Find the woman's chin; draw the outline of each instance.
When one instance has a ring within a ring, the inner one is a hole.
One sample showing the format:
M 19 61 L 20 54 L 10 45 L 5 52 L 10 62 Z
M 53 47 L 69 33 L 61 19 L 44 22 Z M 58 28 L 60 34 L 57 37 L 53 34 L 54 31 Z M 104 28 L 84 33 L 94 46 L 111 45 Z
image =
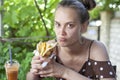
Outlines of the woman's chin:
M 67 43 L 61 42 L 60 41 L 59 46 L 63 47 L 67 47 L 69 45 Z

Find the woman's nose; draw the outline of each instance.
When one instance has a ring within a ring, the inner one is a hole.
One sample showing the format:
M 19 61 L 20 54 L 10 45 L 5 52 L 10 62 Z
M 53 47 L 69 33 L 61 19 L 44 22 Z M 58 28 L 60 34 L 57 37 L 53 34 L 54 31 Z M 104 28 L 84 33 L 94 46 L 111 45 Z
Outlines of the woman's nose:
M 60 29 L 60 33 L 62 36 L 66 35 L 66 32 L 65 27 L 63 27 Z

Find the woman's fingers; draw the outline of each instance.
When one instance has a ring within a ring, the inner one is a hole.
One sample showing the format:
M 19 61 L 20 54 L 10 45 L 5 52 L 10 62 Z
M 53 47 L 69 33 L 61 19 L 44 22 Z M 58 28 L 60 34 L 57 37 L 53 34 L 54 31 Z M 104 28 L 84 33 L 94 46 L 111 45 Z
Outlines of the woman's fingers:
M 49 69 L 50 70 L 41 70 L 37 73 L 41 76 L 39 77 L 44 77 L 53 76 L 53 70 Z
M 40 75 L 53 73 L 53 71 L 51 70 L 41 70 L 38 72 Z
M 31 64 L 39 64 L 43 62 L 39 60 L 38 60 L 33 60 L 32 59 Z
M 53 73 L 49 73 L 51 74 L 45 74 L 39 76 L 41 77 L 53 77 Z
M 30 69 L 30 72 L 33 74 L 37 75 L 38 71 L 37 69 Z
M 35 73 L 39 72 L 38 71 L 37 69 L 30 69 L 30 72 Z
M 32 59 L 32 60 L 31 64 L 40 63 L 41 63 L 45 60 L 44 59 L 40 57 L 42 56 L 34 56 Z
M 40 56 L 33 56 L 32 60 L 36 60 L 40 59 Z
M 41 65 L 42 64 L 33 64 L 35 65 L 31 65 L 31 68 L 35 69 L 39 69 L 42 70 L 43 69 Z
M 33 56 L 32 60 L 39 60 L 43 61 L 47 58 L 44 58 L 41 56 Z

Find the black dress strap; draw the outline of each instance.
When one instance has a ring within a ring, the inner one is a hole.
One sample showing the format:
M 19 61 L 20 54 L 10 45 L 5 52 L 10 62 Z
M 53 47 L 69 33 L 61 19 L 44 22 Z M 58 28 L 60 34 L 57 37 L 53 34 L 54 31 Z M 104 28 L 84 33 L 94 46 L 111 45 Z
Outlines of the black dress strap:
M 92 40 L 89 46 L 88 57 L 88 61 L 90 58 L 91 47 L 94 41 L 95 40 Z

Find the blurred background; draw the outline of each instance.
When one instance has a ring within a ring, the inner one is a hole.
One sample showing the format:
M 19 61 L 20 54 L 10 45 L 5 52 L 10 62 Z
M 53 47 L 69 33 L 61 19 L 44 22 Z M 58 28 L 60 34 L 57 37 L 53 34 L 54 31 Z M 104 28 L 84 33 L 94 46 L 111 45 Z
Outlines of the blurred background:
M 0 80 L 6 80 L 5 70 L 4 68 L 4 64 L 6 60 L 9 60 L 9 56 L 8 45 L 11 45 L 13 55 L 13 58 L 18 60 L 21 66 L 19 72 L 18 76 L 18 80 L 26 80 L 26 75 L 29 70 L 30 66 L 30 62 L 33 55 L 33 51 L 36 47 L 36 44 L 40 41 L 46 41 L 50 39 L 54 39 L 55 35 L 53 29 L 53 21 L 55 8 L 57 4 L 60 0 L 0 0 Z M 96 8 L 94 10 L 90 11 L 89 10 L 90 16 L 90 23 L 87 32 L 83 34 L 85 36 L 92 39 L 98 40 L 104 43 L 108 51 L 110 58 L 111 61 L 113 65 L 116 65 L 117 69 L 117 80 L 120 80 L 120 32 L 120 0 L 96 0 L 97 4 Z M 47 78 L 43 80 L 55 80 L 52 78 Z

